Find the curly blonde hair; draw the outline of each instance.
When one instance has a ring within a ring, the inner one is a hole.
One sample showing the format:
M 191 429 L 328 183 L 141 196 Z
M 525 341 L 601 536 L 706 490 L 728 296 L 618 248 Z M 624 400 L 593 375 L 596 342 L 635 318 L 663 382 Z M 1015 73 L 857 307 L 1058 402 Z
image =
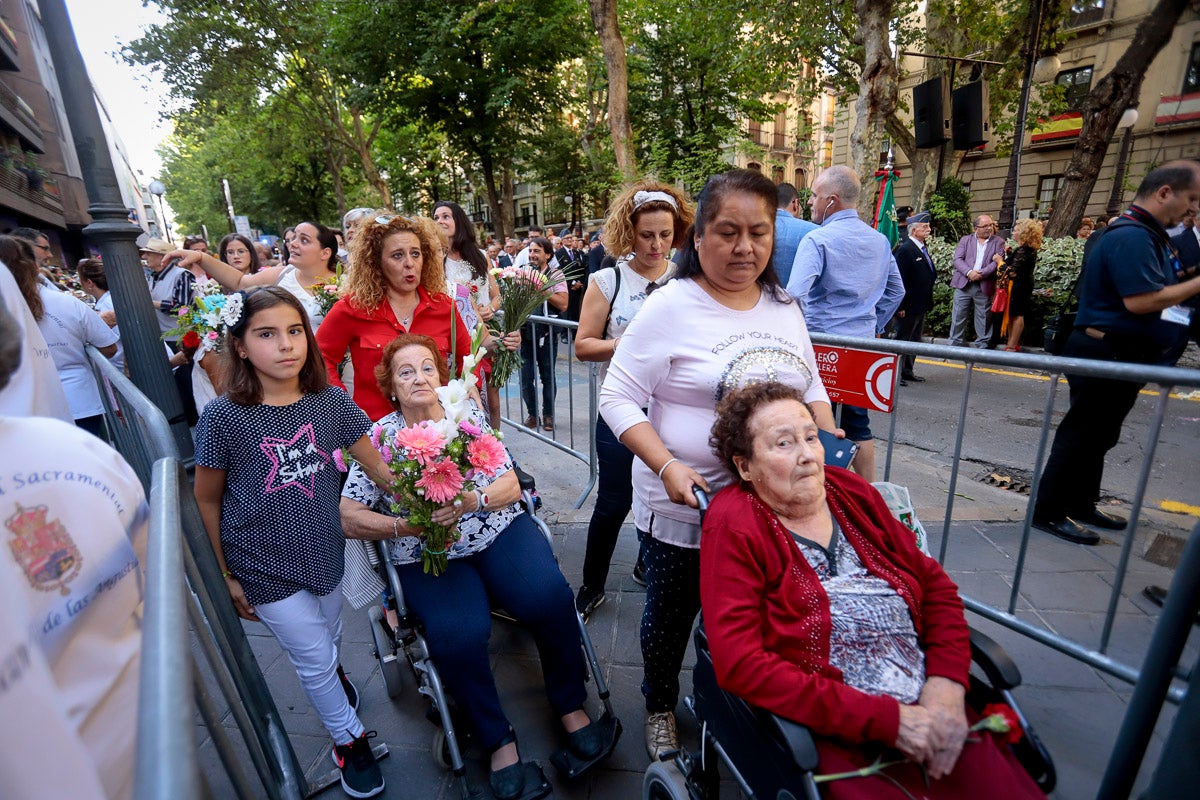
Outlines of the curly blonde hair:
M 668 211 L 674 216 L 674 232 L 673 247 L 681 247 L 684 236 L 694 217 L 694 208 L 676 187 L 653 180 L 641 180 L 627 186 L 613 201 L 607 214 L 601 239 L 608 255 L 619 257 L 632 253 L 635 243 L 637 218 L 642 214 L 651 211 Z M 634 208 L 634 197 L 638 191 L 663 192 L 675 199 L 675 207 L 663 200 L 652 200 Z
M 1029 218 L 1017 221 L 1013 229 L 1013 239 L 1020 245 L 1025 245 L 1037 251 L 1042 246 L 1043 234 L 1043 226 L 1039 220 Z
M 420 285 L 429 293 L 434 295 L 447 292 L 443 256 L 445 238 L 431 219 L 419 216 L 407 217 L 381 210 L 362 224 L 351 243 L 350 265 L 343 292 L 357 308 L 368 311 L 378 309 L 386 298 L 387 283 L 382 266 L 383 243 L 388 236 L 398 233 L 412 233 L 418 238 L 422 255 L 422 264 Z M 379 223 L 377 219 L 389 217 L 387 223 Z

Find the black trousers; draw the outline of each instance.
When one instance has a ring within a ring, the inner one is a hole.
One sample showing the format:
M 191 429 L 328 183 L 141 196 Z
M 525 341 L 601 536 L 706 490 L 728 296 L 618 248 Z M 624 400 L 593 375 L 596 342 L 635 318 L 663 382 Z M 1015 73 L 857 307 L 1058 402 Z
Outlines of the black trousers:
M 1144 384 L 1091 377 L 1067 375 L 1070 391 L 1070 407 L 1060 423 L 1039 486 L 1035 517 L 1042 520 L 1055 521 L 1093 508 L 1100 497 L 1105 455 L 1118 443 L 1124 420 L 1133 407 Z M 1094 339 L 1077 330 L 1071 334 L 1064 351 L 1065 356 L 1117 361 L 1115 350 L 1107 341 Z
M 919 314 L 907 313 L 903 318 L 899 317 L 893 318 L 896 324 L 895 335 L 896 340 L 918 342 L 922 342 L 924 323 L 926 314 L 924 312 Z M 901 358 L 901 377 L 912 375 L 914 369 L 915 357 L 904 354 Z

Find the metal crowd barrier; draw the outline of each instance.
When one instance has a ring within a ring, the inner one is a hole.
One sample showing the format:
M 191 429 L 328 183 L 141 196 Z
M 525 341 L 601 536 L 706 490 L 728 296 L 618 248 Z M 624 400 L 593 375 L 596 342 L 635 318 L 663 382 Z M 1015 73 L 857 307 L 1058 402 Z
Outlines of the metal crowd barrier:
M 148 572 L 142 694 L 139 698 L 138 798 L 191 797 L 187 792 L 198 769 L 195 748 L 184 746 L 190 740 L 193 706 L 185 702 L 187 683 L 237 798 L 268 797 L 274 800 L 301 800 L 311 791 L 283 726 L 280 715 L 227 592 L 176 445 L 164 415 L 135 385 L 92 347 L 87 353 L 101 386 L 109 435 L 114 446 L 130 462 L 157 507 L 154 512 Z M 187 649 L 183 607 L 194 634 L 244 740 L 261 783 L 259 788 L 247 777 L 210 692 Z M 177 707 L 186 719 L 187 733 L 174 729 L 180 719 L 168 707 Z M 181 574 L 186 575 L 188 593 L 177 599 Z M 178 652 L 182 635 L 185 653 Z M 156 558 L 157 546 L 164 551 Z
M 520 369 L 516 371 L 502 389 L 503 412 L 501 418 L 504 423 L 583 462 L 588 467 L 588 479 L 573 508 L 581 508 L 598 480 L 598 460 L 595 436 L 595 422 L 598 412 L 599 364 L 580 362 L 574 356 L 574 337 L 579 323 L 563 318 L 534 315 L 530 317 L 535 346 L 539 335 L 546 335 L 551 352 L 556 384 L 555 429 L 549 436 L 542 430 L 540 417 L 535 428 L 527 428 L 523 423 L 525 409 L 521 395 Z M 566 381 L 565 423 L 558 410 L 564 406 L 559 402 L 562 387 L 558 386 L 559 368 L 565 362 Z M 577 408 L 582 412 L 585 406 L 587 417 L 582 420 L 587 432 L 586 445 L 577 441 Z M 535 351 L 533 391 L 540 406 L 542 398 L 542 384 Z M 576 393 L 583 390 L 579 382 L 586 376 L 586 400 L 577 400 Z M 512 407 L 514 391 L 519 416 L 513 417 Z M 567 340 L 565 344 L 559 340 L 565 331 Z M 560 440 L 560 431 L 566 431 L 565 440 Z

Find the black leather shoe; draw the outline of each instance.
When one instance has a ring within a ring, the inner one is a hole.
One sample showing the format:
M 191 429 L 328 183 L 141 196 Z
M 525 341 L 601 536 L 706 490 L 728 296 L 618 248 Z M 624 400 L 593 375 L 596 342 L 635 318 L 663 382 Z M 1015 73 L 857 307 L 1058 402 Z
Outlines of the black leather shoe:
M 920 383 L 927 380 L 923 377 L 917 376 L 913 374 L 909 374 L 905 375 L 902 375 L 902 380 Z
M 489 773 L 489 785 L 493 794 L 497 800 L 515 800 L 521 796 L 525 787 L 524 772 L 524 762 L 519 762 Z
M 907 387 L 909 384 L 908 380 L 902 378 L 899 382 L 899 386 L 903 387 Z
M 598 723 L 594 721 L 586 726 L 568 734 L 568 745 L 572 753 L 581 760 L 588 761 L 596 758 L 604 749 L 603 731 Z
M 1154 585 L 1150 585 L 1143 588 L 1142 595 L 1156 605 L 1160 607 L 1164 606 L 1168 594 L 1168 590 L 1162 586 Z M 1198 611 L 1193 622 L 1194 625 L 1200 626 L 1200 611 Z
M 1124 530 L 1127 526 L 1127 520 L 1117 516 L 1104 512 L 1092 507 L 1071 515 L 1079 522 L 1099 528 L 1110 530 Z
M 1056 521 L 1042 520 L 1034 520 L 1032 526 L 1065 540 L 1075 543 L 1093 546 L 1100 542 L 1100 535 L 1084 527 L 1068 516 Z

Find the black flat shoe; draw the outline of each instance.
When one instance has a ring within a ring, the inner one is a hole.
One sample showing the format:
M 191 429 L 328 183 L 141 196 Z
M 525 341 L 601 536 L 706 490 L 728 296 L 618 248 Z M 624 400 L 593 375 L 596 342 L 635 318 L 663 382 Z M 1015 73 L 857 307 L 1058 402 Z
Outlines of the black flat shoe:
M 525 787 L 525 765 L 521 759 L 518 751 L 518 762 L 503 768 L 489 772 L 489 785 L 493 794 L 497 800 L 516 800 L 523 794 Z M 510 744 L 517 744 L 516 732 L 510 727 L 508 733 L 491 749 L 492 753 Z
M 1100 535 L 1084 527 L 1068 516 L 1056 521 L 1040 520 L 1034 520 L 1032 526 L 1067 541 L 1074 543 L 1092 546 L 1099 544 L 1100 540 Z
M 926 382 L 926 378 L 910 374 L 908 375 L 902 375 L 902 380 L 907 381 L 920 383 L 920 382 Z
M 1154 585 L 1150 585 L 1143 588 L 1142 595 L 1156 605 L 1160 607 L 1164 606 L 1168 594 L 1168 590 L 1162 586 Z M 1200 611 L 1198 611 L 1193 622 L 1194 625 L 1200 626 Z
M 604 738 L 604 729 L 596 722 L 591 722 L 586 726 L 568 734 L 568 745 L 573 754 L 582 760 L 587 761 L 594 759 L 603 751 L 605 743 Z
M 1079 522 L 1099 528 L 1109 530 L 1124 530 L 1128 524 L 1127 520 L 1112 514 L 1104 512 L 1092 507 L 1071 515 Z

